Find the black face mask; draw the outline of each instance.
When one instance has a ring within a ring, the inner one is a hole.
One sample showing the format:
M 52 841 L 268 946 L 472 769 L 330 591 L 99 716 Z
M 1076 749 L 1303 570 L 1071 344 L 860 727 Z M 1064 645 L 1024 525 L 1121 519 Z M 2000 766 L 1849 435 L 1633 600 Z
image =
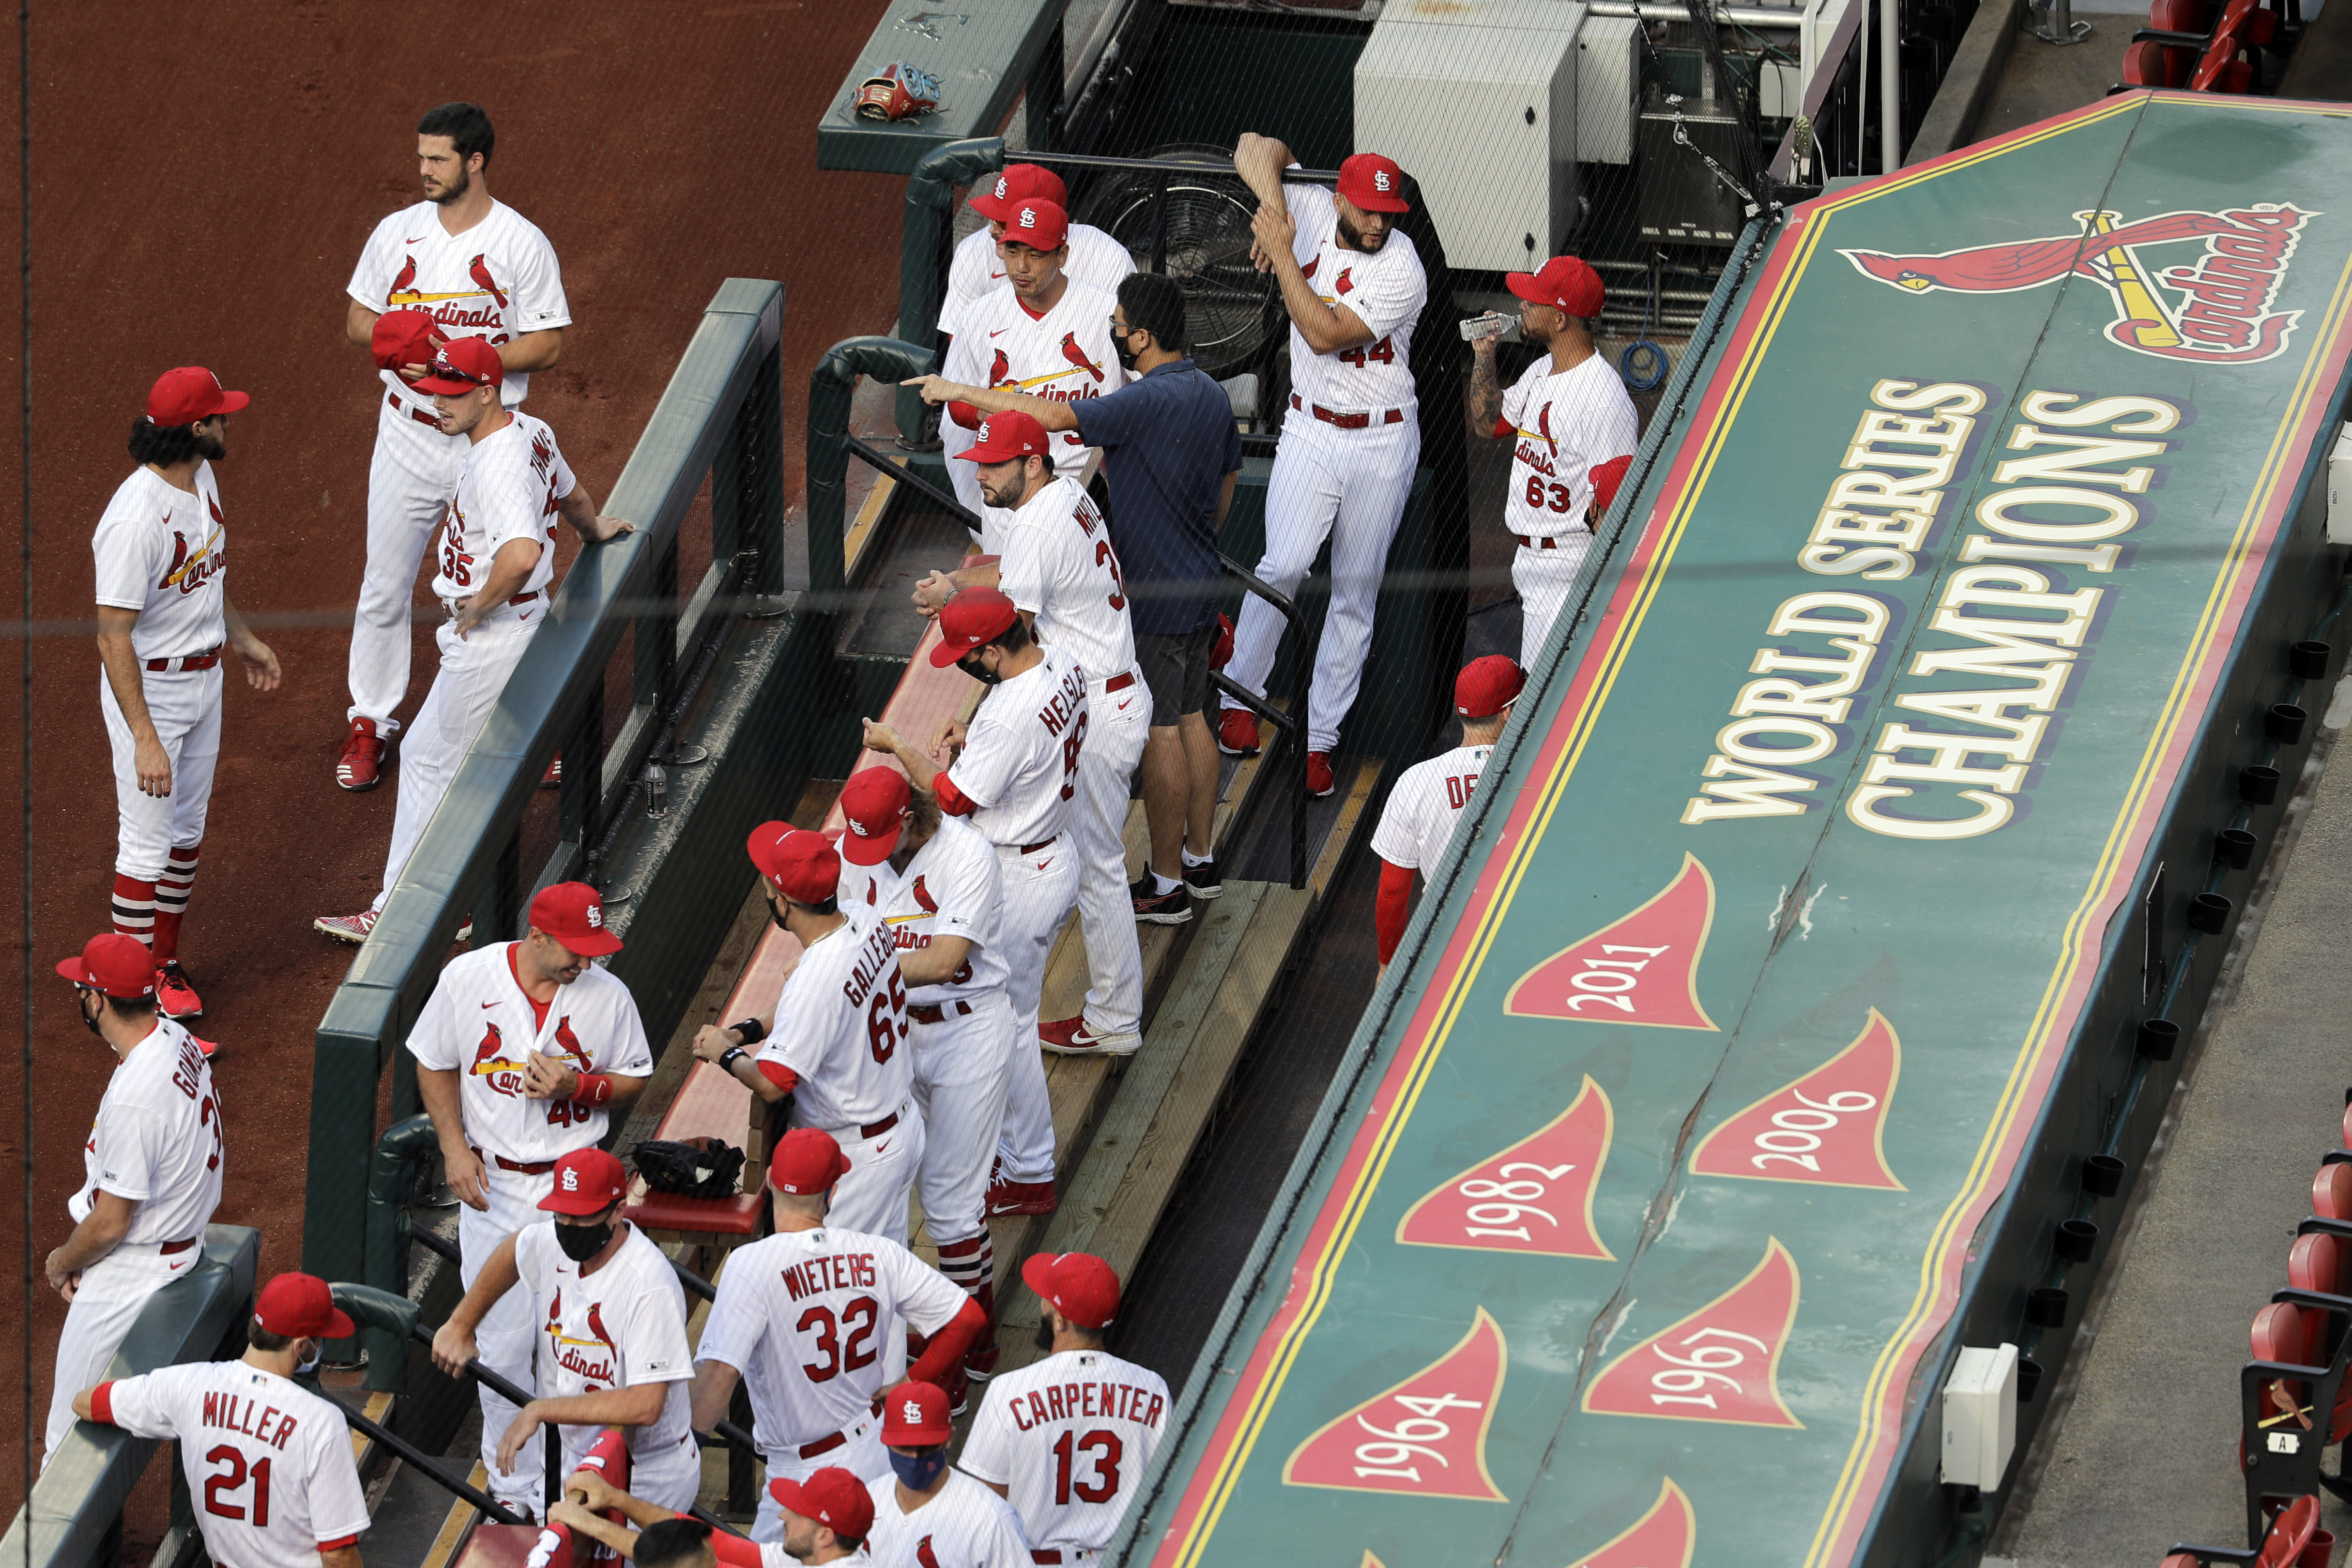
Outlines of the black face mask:
M 96 1015 L 87 1010 L 81 1010 L 82 1021 L 92 1035 L 103 1040 L 104 1036 Z M 103 1011 L 104 1004 L 101 999 L 100 1011 Z
M 613 1238 L 614 1225 L 609 1221 L 594 1226 L 555 1225 L 554 1229 L 558 1244 L 566 1256 L 575 1263 L 583 1263 L 604 1249 Z
M 969 661 L 961 659 L 957 661 L 958 668 L 986 685 L 992 686 L 1001 683 L 1003 678 L 1001 674 L 989 670 L 976 659 Z
M 1041 1321 L 1038 1324 L 1034 1336 L 1035 1348 L 1042 1353 L 1049 1353 L 1053 1350 L 1055 1337 L 1049 1322 Z
M 775 904 L 772 901 L 769 905 L 771 920 L 776 928 L 789 932 L 785 908 Z
M 1123 371 L 1132 371 L 1136 367 L 1139 355 L 1130 348 L 1133 334 L 1132 330 L 1127 335 L 1114 334 L 1111 340 L 1117 360 Z

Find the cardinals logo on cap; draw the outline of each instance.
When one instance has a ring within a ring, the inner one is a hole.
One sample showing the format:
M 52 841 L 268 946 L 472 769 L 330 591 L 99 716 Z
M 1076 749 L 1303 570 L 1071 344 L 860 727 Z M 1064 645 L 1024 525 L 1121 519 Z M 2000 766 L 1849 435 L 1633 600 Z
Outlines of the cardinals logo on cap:
M 991 429 L 989 423 L 983 420 L 977 433 L 978 439 L 976 444 L 985 444 L 991 440 Z M 1003 356 L 1000 350 L 1000 360 Z
M 1009 191 L 1009 181 L 1004 175 L 1001 174 L 994 187 L 994 194 L 997 199 L 1002 200 L 1007 197 Z
M 578 1172 L 576 1168 L 566 1168 L 562 1175 L 562 1186 L 566 1192 L 575 1192 L 579 1190 Z
M 1375 170 L 1373 175 L 1374 189 L 1386 193 L 1391 189 L 1391 182 L 1386 170 Z
M 919 1402 L 910 1399 L 902 1403 L 902 1418 L 905 1424 L 910 1427 L 919 1427 L 924 1421 L 924 1413 Z
M 1035 208 L 1024 206 L 1019 212 L 1019 226 L 1025 230 L 1034 230 L 1036 226 L 1036 214 Z

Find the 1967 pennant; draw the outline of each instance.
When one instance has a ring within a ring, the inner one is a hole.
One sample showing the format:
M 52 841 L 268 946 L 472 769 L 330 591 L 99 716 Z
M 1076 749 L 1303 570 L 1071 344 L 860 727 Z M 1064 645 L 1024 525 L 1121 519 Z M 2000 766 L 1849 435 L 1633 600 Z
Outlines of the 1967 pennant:
M 1708 1030 L 1717 1030 L 1698 1000 L 1696 971 L 1715 911 L 1713 881 L 1696 858 L 1686 853 L 1681 870 L 1663 890 L 1631 913 L 1537 965 L 1517 980 L 1505 998 L 1504 1011 L 1508 1015 Z
M 1764 1258 L 1739 1283 L 1705 1306 L 1630 1349 L 1602 1371 L 1587 1389 L 1581 1406 L 1587 1412 L 1801 1428 L 1779 1395 L 1776 1372 L 1797 1307 L 1801 1279 L 1793 1259 L 1776 1239 L 1768 1239 Z
M 1695 1515 L 1688 1498 L 1670 1478 L 1665 1478 L 1652 1507 L 1638 1521 L 1591 1554 L 1576 1560 L 1570 1568 L 1688 1568 L 1695 1545 Z
M 1883 1145 L 1885 1123 L 1901 1070 L 1901 1044 L 1890 1022 L 1874 1008 L 1861 1033 L 1832 1060 L 1734 1114 L 1706 1135 L 1692 1154 L 1689 1166 L 1696 1175 L 1898 1190 L 1905 1190 L 1885 1162 Z
M 1609 1260 L 1614 1256 L 1596 1235 L 1591 1214 L 1593 1193 L 1606 1158 L 1612 1130 L 1612 1111 L 1605 1092 L 1588 1075 L 1575 1101 L 1550 1123 L 1444 1183 L 1418 1200 L 1399 1223 L 1396 1239 L 1404 1244 L 1500 1250 Z
M 1488 1474 L 1483 1449 L 1503 1380 L 1507 1349 L 1500 1327 L 1482 1306 L 1463 1339 L 1430 1366 L 1326 1424 L 1294 1450 L 1283 1469 L 1285 1484 L 1503 1502 L 1507 1500 Z

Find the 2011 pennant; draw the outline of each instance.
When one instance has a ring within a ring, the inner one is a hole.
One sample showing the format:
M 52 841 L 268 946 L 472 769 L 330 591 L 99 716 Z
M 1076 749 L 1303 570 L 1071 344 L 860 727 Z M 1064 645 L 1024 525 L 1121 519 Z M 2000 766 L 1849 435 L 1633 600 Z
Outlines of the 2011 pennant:
M 1891 1023 L 1874 1008 L 1858 1037 L 1830 1061 L 1734 1114 L 1705 1136 L 1691 1155 L 1690 1169 L 1697 1175 L 1905 1191 L 1886 1163 L 1883 1130 L 1900 1073 L 1901 1043 Z
M 1326 1424 L 1292 1451 L 1282 1471 L 1285 1484 L 1500 1502 L 1507 1500 L 1487 1471 L 1485 1457 L 1486 1437 L 1502 1385 L 1507 1358 L 1505 1337 L 1494 1318 L 1481 1306 L 1464 1338 L 1430 1366 Z
M 1685 853 L 1682 868 L 1667 885 L 1638 908 L 1530 968 L 1513 985 L 1503 1004 L 1506 1015 L 1717 1031 L 1699 1000 L 1695 980 L 1715 911 L 1712 878 L 1695 856 Z
M 1613 1130 L 1613 1112 L 1605 1092 L 1588 1075 L 1572 1104 L 1543 1127 L 1454 1177 L 1419 1199 L 1400 1221 L 1395 1237 L 1402 1244 L 1518 1252 L 1611 1260 L 1614 1256 L 1598 1237 L 1592 1218 L 1593 1194 L 1605 1162 Z
M 1688 1498 L 1670 1478 L 1662 1478 L 1661 1490 L 1648 1511 L 1634 1524 L 1589 1555 L 1577 1559 L 1570 1568 L 1688 1568 L 1695 1546 L 1695 1514 Z
M 1776 1239 L 1769 1239 L 1764 1258 L 1740 1282 L 1700 1309 L 1622 1354 L 1595 1378 L 1581 1399 L 1582 1409 L 1593 1413 L 1800 1428 L 1803 1426 L 1780 1400 L 1776 1374 L 1795 1313 L 1801 1285 L 1796 1261 Z

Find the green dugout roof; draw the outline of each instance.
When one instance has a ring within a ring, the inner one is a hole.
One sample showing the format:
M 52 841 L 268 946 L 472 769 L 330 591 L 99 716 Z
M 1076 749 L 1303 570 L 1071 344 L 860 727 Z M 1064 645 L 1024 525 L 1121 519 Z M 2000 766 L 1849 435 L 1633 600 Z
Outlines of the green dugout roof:
M 1476 835 L 1433 891 L 1420 956 L 1366 1022 L 1370 1056 L 1269 1233 L 1163 1450 L 1128 1558 L 1163 1568 L 1513 1563 L 1545 1568 L 1856 1563 L 1930 1412 L 1976 1258 L 2109 969 L 2141 963 L 2124 945 L 2133 896 L 2200 737 L 2249 720 L 2213 706 L 2263 611 L 2296 503 L 2342 393 L 2352 252 L 2352 119 L 2336 106 L 2139 93 L 1797 208 L 1753 270 L 1691 388 L 1686 431 L 1653 468 L 1576 635 L 1523 714 L 1516 755 L 1481 780 Z

